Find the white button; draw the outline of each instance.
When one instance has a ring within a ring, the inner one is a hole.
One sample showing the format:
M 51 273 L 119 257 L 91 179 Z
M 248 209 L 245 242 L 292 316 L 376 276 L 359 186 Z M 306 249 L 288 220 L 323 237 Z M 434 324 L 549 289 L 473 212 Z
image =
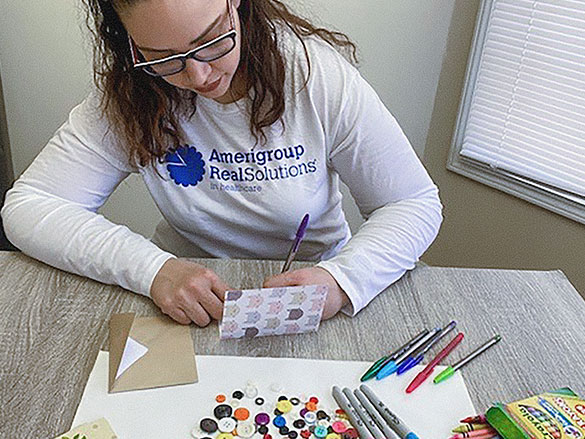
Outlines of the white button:
M 201 430 L 198 428 L 200 427 L 194 427 L 191 431 L 191 437 L 194 439 L 199 439 L 201 436 Z
M 226 433 L 230 433 L 236 428 L 237 422 L 236 420 L 230 417 L 225 417 L 227 418 L 223 418 L 218 421 L 218 429 L 222 432 Z
M 251 398 L 255 398 L 258 394 L 258 390 L 255 386 L 251 385 L 247 385 L 245 389 L 245 393 L 246 397 Z
M 269 389 L 274 392 L 281 392 L 282 390 L 282 385 L 279 383 L 274 382 L 270 385 Z
M 236 408 L 240 406 L 240 400 L 234 398 L 234 399 L 231 400 L 230 403 L 229 403 L 232 408 Z
M 315 413 L 310 411 L 307 411 L 304 416 L 305 420 L 308 424 L 313 424 L 316 422 L 317 418 Z
M 255 432 L 256 430 L 254 424 L 251 422 L 242 422 L 238 423 L 236 431 L 237 431 L 237 435 L 241 437 L 248 438 L 252 436 Z

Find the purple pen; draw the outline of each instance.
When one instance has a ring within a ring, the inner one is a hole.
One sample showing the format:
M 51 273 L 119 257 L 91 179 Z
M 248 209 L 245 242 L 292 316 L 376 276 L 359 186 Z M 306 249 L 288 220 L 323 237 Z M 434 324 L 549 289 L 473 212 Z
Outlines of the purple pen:
M 297 252 L 301 242 L 305 234 L 309 219 L 309 214 L 307 213 L 303 218 L 298 228 L 294 242 L 290 249 L 285 263 L 281 272 L 282 273 L 288 271 L 293 260 Z

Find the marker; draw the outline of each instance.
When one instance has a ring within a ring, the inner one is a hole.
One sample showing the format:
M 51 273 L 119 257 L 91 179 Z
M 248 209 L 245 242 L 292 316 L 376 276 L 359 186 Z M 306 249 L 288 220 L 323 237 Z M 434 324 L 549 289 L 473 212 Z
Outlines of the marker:
M 297 252 L 301 242 L 305 234 L 309 219 L 309 214 L 307 213 L 303 218 L 298 228 L 294 242 L 290 249 L 285 263 L 281 272 L 282 273 L 288 271 L 293 260 Z
M 379 370 L 385 366 L 389 362 L 394 360 L 404 353 L 408 349 L 411 347 L 423 337 L 430 332 L 426 329 L 425 329 L 402 346 L 391 354 L 383 356 L 372 365 L 359 380 L 363 382 L 375 377 Z
M 453 375 L 456 371 L 464 366 L 492 346 L 499 342 L 501 339 L 500 335 L 495 335 L 495 336 L 464 358 L 452 366 L 450 366 L 438 375 L 433 381 L 436 385 L 437 384 L 447 379 Z
M 360 439 L 373 439 L 373 437 L 359 416 L 357 412 L 345 395 L 341 391 L 336 385 L 332 389 L 332 395 L 335 400 L 341 409 L 343 409 L 348 416 L 352 425 L 353 425 L 358 432 Z
M 447 356 L 448 356 L 463 339 L 464 338 L 464 334 L 460 332 L 423 370 L 416 376 L 406 389 L 406 393 L 411 393 L 425 381 L 432 373 L 435 367 Z M 465 431 L 471 431 L 470 429 Z
M 341 391 L 347 398 L 355 409 L 358 414 L 366 427 L 371 433 L 375 439 L 386 439 L 383 433 L 377 425 L 374 420 L 365 409 L 355 396 L 350 389 L 346 387 Z
M 426 353 L 445 336 L 452 330 L 456 327 L 457 323 L 454 321 L 452 321 L 447 325 L 432 339 L 429 342 L 426 346 L 420 348 L 418 353 L 414 353 L 402 363 L 398 369 L 397 374 L 400 375 L 415 366 L 422 362 Z
M 390 427 L 382 417 L 378 411 L 370 401 L 360 389 L 355 389 L 354 394 L 367 412 L 374 420 L 378 426 L 382 431 L 383 434 L 386 439 L 395 439 L 396 435 Z
M 396 434 L 402 439 L 419 439 L 417 435 L 408 428 L 400 418 L 390 410 L 388 408 L 375 394 L 369 387 L 362 383 L 359 388 L 366 396 Z
M 395 360 L 390 361 L 383 367 L 379 371 L 376 375 L 376 379 L 380 380 L 392 374 L 398 369 L 398 365 L 407 358 L 408 358 L 410 354 L 426 344 L 430 340 L 442 329 L 436 328 L 422 338 L 416 343 Z

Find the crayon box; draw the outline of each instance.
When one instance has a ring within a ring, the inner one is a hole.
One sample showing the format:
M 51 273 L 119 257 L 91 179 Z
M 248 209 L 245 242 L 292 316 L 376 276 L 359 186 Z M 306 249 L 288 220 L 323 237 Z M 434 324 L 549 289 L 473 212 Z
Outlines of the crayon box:
M 534 396 L 508 404 L 497 403 L 487 411 L 486 416 L 488 421 L 499 433 L 503 439 L 585 439 L 585 401 L 568 388 L 565 388 Z

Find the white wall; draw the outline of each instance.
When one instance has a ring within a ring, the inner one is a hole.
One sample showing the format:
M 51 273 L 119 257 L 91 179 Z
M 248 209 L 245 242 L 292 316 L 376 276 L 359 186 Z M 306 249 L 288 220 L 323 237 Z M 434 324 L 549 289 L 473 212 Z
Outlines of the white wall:
M 91 83 L 91 54 L 77 0 L 0 0 L 0 61 L 15 176 L 20 175 L 66 118 L 70 109 L 84 97 Z M 421 158 L 426 141 L 453 8 L 454 0 L 305 0 L 300 2 L 286 1 L 303 14 L 346 33 L 356 41 L 361 51 L 362 71 L 400 123 Z M 113 221 L 126 224 L 135 231 L 150 237 L 160 216 L 144 186 L 138 177 L 133 176 L 122 183 L 101 211 Z M 362 222 L 354 203 L 346 197 L 344 206 L 353 231 Z

